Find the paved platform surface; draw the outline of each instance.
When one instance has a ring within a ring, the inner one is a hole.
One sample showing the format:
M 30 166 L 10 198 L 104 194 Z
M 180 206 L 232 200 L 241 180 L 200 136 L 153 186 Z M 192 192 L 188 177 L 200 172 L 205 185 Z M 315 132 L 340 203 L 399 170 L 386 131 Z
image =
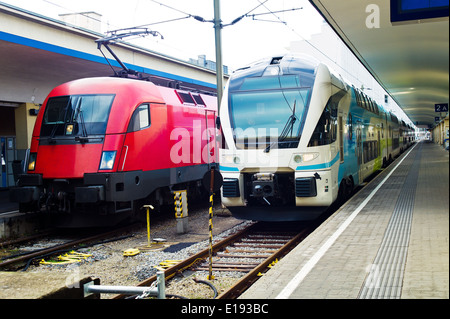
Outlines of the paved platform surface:
M 298 298 L 349 299 L 449 298 L 449 152 L 432 143 L 421 142 L 410 148 L 363 189 L 355 195 L 313 233 L 271 269 L 241 296 L 242 299 L 252 298 L 261 299 L 294 299 Z

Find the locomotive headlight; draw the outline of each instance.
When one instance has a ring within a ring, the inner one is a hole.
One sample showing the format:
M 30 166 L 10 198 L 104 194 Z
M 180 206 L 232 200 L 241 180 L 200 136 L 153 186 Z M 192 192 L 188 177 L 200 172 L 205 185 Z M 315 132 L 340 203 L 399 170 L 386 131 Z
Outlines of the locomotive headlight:
M 30 171 L 34 171 L 35 169 L 36 163 L 37 153 L 30 153 L 30 155 L 28 163 L 28 170 Z
M 113 169 L 116 153 L 116 151 L 103 151 L 102 154 L 100 166 L 99 170 L 109 170 Z

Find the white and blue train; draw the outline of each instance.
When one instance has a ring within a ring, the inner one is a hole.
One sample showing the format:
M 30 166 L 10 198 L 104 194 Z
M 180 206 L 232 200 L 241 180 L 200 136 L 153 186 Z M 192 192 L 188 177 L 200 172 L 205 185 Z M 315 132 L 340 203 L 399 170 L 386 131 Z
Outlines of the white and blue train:
M 414 141 L 414 129 L 359 90 L 345 82 L 340 76 L 335 74 L 325 65 L 305 56 L 286 55 L 264 59 L 235 72 L 227 84 L 222 100 L 220 115 L 223 137 L 220 153 L 220 171 L 223 177 L 222 202 L 236 218 L 269 221 L 289 221 L 314 219 L 335 201 L 348 199 L 353 189 L 376 171 L 385 166 Z

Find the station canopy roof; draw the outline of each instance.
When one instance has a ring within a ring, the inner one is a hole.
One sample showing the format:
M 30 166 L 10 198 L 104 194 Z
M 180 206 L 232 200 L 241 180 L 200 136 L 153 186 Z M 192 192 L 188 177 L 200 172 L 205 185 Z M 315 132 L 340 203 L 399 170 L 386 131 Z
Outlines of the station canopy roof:
M 445 112 L 435 112 L 435 104 L 448 104 L 449 98 L 449 0 L 409 0 L 371 1 L 351 0 L 340 1 L 332 0 L 310 0 L 326 20 L 346 44 L 404 111 L 414 124 L 433 126 L 435 122 L 435 117 L 445 116 Z

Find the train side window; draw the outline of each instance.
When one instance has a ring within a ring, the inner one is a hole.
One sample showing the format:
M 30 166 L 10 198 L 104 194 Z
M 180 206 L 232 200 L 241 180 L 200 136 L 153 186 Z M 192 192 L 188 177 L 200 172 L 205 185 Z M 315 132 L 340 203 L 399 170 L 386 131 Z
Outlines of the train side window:
M 352 115 L 353 114 L 349 113 L 348 118 L 348 132 L 349 140 L 352 140 L 353 138 L 353 124 Z
M 377 158 L 379 153 L 379 148 L 378 141 L 367 141 L 363 143 L 363 159 L 364 163 L 367 163 Z
M 343 120 L 342 116 L 339 116 L 338 118 L 339 136 L 338 135 L 339 139 L 340 159 L 340 162 L 343 163 L 344 161 L 344 143 L 343 132 L 344 134 Z
M 149 104 L 142 104 L 135 110 L 131 118 L 130 122 L 128 126 L 127 132 L 132 132 L 141 130 L 150 126 L 151 122 L 150 121 L 150 108 Z
M 195 105 L 196 103 L 193 97 L 189 92 L 185 92 L 177 90 L 175 91 L 179 99 L 180 99 L 181 103 L 189 105 Z
M 370 103 L 369 101 L 369 110 L 374 113 L 375 113 L 375 109 L 373 100 L 371 99 L 369 99 Z
M 361 98 L 359 92 L 356 90 L 355 89 L 355 93 L 357 104 L 359 107 L 362 107 Z
M 359 97 L 360 95 L 360 107 L 365 108 L 364 99 L 363 95 L 360 91 Z
M 365 105 L 366 110 L 371 111 L 370 102 L 370 101 L 367 95 L 364 95 Z
M 192 96 L 195 101 L 196 105 L 206 106 L 206 105 L 202 98 L 199 94 L 192 94 Z
M 367 110 L 368 110 L 368 102 L 365 95 L 363 94 L 362 93 L 363 107 L 364 108 Z
M 318 122 L 311 138 L 308 144 L 308 147 L 326 145 L 333 143 L 337 140 L 337 135 L 338 113 L 337 115 L 338 105 L 340 100 L 343 96 L 343 92 L 339 92 L 334 95 L 330 97 Z

